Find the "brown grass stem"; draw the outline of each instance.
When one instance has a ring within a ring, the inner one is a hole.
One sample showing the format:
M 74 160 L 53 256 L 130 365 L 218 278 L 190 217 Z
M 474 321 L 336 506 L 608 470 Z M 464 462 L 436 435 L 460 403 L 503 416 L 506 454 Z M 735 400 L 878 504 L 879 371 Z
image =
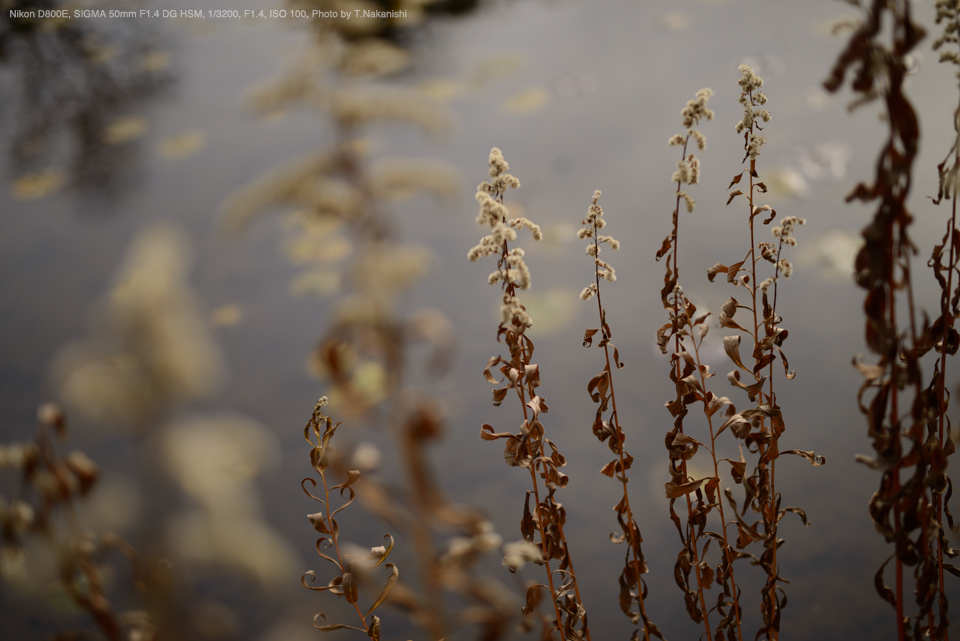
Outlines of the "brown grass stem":
M 599 202 L 600 190 L 594 192 L 592 203 L 577 235 L 582 239 L 590 239 L 586 248 L 586 254 L 594 259 L 593 282 L 581 292 L 581 299 L 586 300 L 596 296 L 600 327 L 585 331 L 583 345 L 590 348 L 596 333 L 601 336 L 598 346 L 604 350 L 604 367 L 601 373 L 593 378 L 587 388 L 592 400 L 599 405 L 593 423 L 593 434 L 602 442 L 606 442 L 616 458 L 601 469 L 601 474 L 617 479 L 621 483 L 622 495 L 615 508 L 622 535 L 610 539 L 617 543 L 627 542 L 628 550 L 625 556 L 625 565 L 620 575 L 620 609 L 635 624 L 642 620 L 644 640 L 648 641 L 653 636 L 663 638 L 657 626 L 649 620 L 645 604 L 643 574 L 648 571 L 641 547 L 642 537 L 630 503 L 627 472 L 632 466 L 633 458 L 624 447 L 626 436 L 621 425 L 616 399 L 613 370 L 624 367 L 619 358 L 619 352 L 612 342 L 612 333 L 601 298 L 601 280 L 614 282 L 616 278 L 614 269 L 607 261 L 600 258 L 604 244 L 612 250 L 618 250 L 621 243 L 611 236 L 599 233 L 607 225 Z M 631 609 L 636 601 L 638 612 Z M 604 414 L 609 410 L 609 419 Z

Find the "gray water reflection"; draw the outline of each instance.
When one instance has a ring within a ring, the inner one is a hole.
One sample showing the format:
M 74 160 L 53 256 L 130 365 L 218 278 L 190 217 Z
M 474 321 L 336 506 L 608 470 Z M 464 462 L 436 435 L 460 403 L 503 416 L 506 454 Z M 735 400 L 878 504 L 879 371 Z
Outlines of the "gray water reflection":
M 786 503 L 803 505 L 813 522 L 809 529 L 785 520 L 783 574 L 791 582 L 783 626 L 796 639 L 867 638 L 888 631 L 891 614 L 872 589 L 872 575 L 889 553 L 868 522 L 865 505 L 878 479 L 852 457 L 869 449 L 854 401 L 858 382 L 849 360 L 863 349 L 859 291 L 834 275 L 852 244 L 846 239 L 867 220 L 867 210 L 841 205 L 853 180 L 869 175 L 881 130 L 868 113 L 848 117 L 842 103 L 817 89 L 841 43 L 823 36 L 822 23 L 845 13 L 846 5 L 830 2 L 541 2 L 495 3 L 464 22 L 432 21 L 416 41 L 416 71 L 402 79 L 447 100 L 461 122 L 453 139 L 437 144 L 390 128 L 376 131 L 376 154 L 417 153 L 442 157 L 460 169 L 468 186 L 482 179 L 489 147 L 500 146 L 523 184 L 514 201 L 543 227 L 548 241 L 527 250 L 542 313 L 556 322 L 533 331 L 550 411 L 545 422 L 569 460 L 570 485 L 562 498 L 569 511 L 571 544 L 596 638 L 627 638 L 631 626 L 616 609 L 615 580 L 621 551 L 607 542 L 616 490 L 598 472 L 608 453 L 589 433 L 594 410 L 584 387 L 600 366 L 579 344 L 584 328 L 593 326 L 592 308 L 575 300 L 591 269 L 574 235 L 594 189 L 602 189 L 610 230 L 625 248 L 612 256 L 620 278 L 604 297 L 625 368 L 617 384 L 632 391 L 620 407 L 635 462 L 633 478 L 651 573 L 649 611 L 670 639 L 692 638 L 698 629 L 688 621 L 671 575 L 678 544 L 661 491 L 667 473 L 661 440 L 669 422 L 663 403 L 670 395 L 666 362 L 652 351 L 653 332 L 664 320 L 657 298 L 663 275 L 653 256 L 668 229 L 674 161 L 665 140 L 678 129 L 680 107 L 702 86 L 713 87 L 716 120 L 703 128 L 708 138 L 696 216 L 683 218 L 686 275 L 703 274 L 712 263 L 741 258 L 745 224 L 722 202 L 743 151 L 732 127 L 738 118 L 736 66 L 749 58 L 765 67 L 772 114 L 764 162 L 785 178 L 769 199 L 779 211 L 807 217 L 799 250 L 830 244 L 829 256 L 800 260 L 781 305 L 791 335 L 788 353 L 799 375 L 779 393 L 787 420 L 786 446 L 816 450 L 829 462 L 815 471 L 798 459 L 784 464 L 777 478 Z M 307 374 L 306 355 L 325 325 L 330 299 L 297 298 L 287 288 L 301 270 L 288 262 L 281 247 L 290 240 L 279 219 L 263 218 L 237 241 L 224 242 L 214 217 L 222 200 L 262 171 L 321 146 L 332 137 L 314 113 L 291 112 L 268 122 L 252 117 L 240 97 L 253 83 L 276 74 L 285 55 L 309 35 L 270 20 L 262 23 L 172 23 L 159 30 L 179 75 L 175 99 L 146 112 L 138 101 L 170 85 L 170 72 L 140 74 L 145 86 L 106 100 L 101 86 L 128 86 L 83 67 L 63 78 L 88 78 L 96 90 L 50 101 L 44 94 L 67 86 L 28 65 L 46 64 L 44 73 L 66 73 L 75 59 L 30 61 L 9 52 L 9 67 L 31 71 L 5 78 L 23 121 L 7 120 L 0 242 L 0 340 L 4 355 L 0 391 L 5 438 L 27 437 L 36 405 L 50 393 L 47 367 L 61 346 L 84 334 L 90 302 L 103 295 L 130 239 L 145 221 L 169 219 L 189 230 L 198 257 L 191 278 L 212 310 L 232 309 L 218 335 L 230 367 L 229 383 L 208 405 L 236 409 L 268 426 L 283 445 L 282 466 L 264 476 L 265 519 L 283 533 L 303 568 L 316 568 L 312 532 L 303 516 L 314 509 L 297 487 L 309 468 L 300 429 L 322 386 Z M 485 510 L 506 539 L 517 538 L 524 479 L 504 468 L 498 446 L 478 442 L 479 424 L 512 430 L 515 419 L 507 408 L 493 408 L 479 371 L 495 351 L 496 292 L 485 284 L 487 270 L 463 259 L 480 234 L 470 193 L 440 209 L 418 199 L 396 206 L 403 234 L 433 247 L 438 266 L 408 304 L 441 306 L 461 335 L 455 368 L 440 390 L 451 413 L 451 431 L 434 456 L 451 495 Z M 326 607 L 292 577 L 276 601 L 254 599 L 231 577 L 210 580 L 203 588 L 235 609 L 241 638 L 307 638 L 312 615 Z M 909 87 L 927 131 L 948 131 L 956 91 L 947 71 L 928 63 Z M 25 201 L 13 185 L 26 171 L 41 174 L 52 164 L 82 191 L 130 190 L 123 203 L 92 204 L 64 191 Z M 923 198 L 936 193 L 937 136 L 931 135 L 918 164 L 913 203 L 918 212 L 916 243 L 928 247 L 942 226 Z M 144 118 L 128 144 L 97 147 L 107 126 L 131 111 Z M 730 290 L 690 276 L 687 293 L 715 310 Z M 131 474 L 130 463 L 110 454 L 130 451 L 107 441 L 98 451 L 106 469 Z M 383 526 L 347 521 L 359 541 L 379 541 Z M 163 141 L 183 136 L 188 154 L 162 154 Z M 68 52 L 72 42 L 39 45 L 27 39 L 15 47 Z M 132 38 L 133 51 L 147 53 L 151 39 Z M 108 222 L 74 215 L 115 212 Z
M 144 127 L 144 117 L 149 106 L 171 90 L 174 84 L 168 35 L 155 23 L 127 20 L 111 24 L 95 21 L 18 18 L 8 12 L 0 18 L 0 61 L 8 94 L 16 98 L 5 105 L 4 135 L 8 142 L 9 167 L 15 168 L 17 193 L 26 198 L 37 197 L 60 187 L 71 187 L 80 195 L 113 198 L 138 187 L 141 150 L 137 141 Z M 59 7 L 55 2 L 43 8 L 52 9 Z

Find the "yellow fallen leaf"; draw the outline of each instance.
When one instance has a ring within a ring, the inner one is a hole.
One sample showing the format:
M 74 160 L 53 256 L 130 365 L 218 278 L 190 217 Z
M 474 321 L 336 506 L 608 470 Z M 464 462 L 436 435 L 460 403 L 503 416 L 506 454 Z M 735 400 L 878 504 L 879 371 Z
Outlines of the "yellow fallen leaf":
M 106 64 L 113 60 L 116 56 L 116 51 L 114 47 L 99 45 L 93 45 L 88 49 L 87 58 L 90 63 L 95 65 Z
M 502 104 L 502 108 L 506 111 L 511 113 L 522 114 L 532 113 L 543 110 L 549 103 L 551 98 L 550 92 L 545 88 L 541 86 L 537 86 L 519 92 L 507 98 Z
M 178 135 L 170 136 L 161 140 L 158 151 L 161 157 L 168 159 L 174 159 L 184 157 L 195 153 L 203 147 L 206 141 L 206 137 L 202 132 L 196 131 L 189 131 Z
M 141 66 L 144 71 L 160 71 L 170 67 L 171 58 L 170 53 L 163 51 L 153 51 L 146 54 L 141 61 Z
M 137 116 L 126 116 L 118 119 L 106 127 L 103 140 L 106 144 L 117 145 L 126 143 L 142 136 L 146 130 L 147 123 L 144 118 Z
M 454 80 L 439 78 L 424 80 L 417 88 L 426 96 L 442 102 L 448 101 L 463 94 L 464 90 L 463 86 Z
M 666 31 L 676 33 L 686 31 L 690 25 L 690 19 L 687 14 L 680 12 L 672 12 L 661 15 L 658 21 L 660 27 Z
M 351 383 L 352 389 L 361 396 L 366 405 L 372 406 L 386 399 L 387 376 L 381 364 L 372 360 L 359 365 L 354 371 Z
M 538 294 L 531 292 L 524 295 L 523 302 L 533 322 L 532 330 L 541 336 L 554 333 L 562 328 L 572 319 L 577 307 L 579 300 L 575 292 L 565 289 L 557 288 Z
M 51 194 L 61 188 L 65 182 L 65 175 L 59 169 L 49 169 L 42 172 L 23 175 L 13 183 L 13 193 L 19 200 L 35 200 Z
M 218 308 L 211 313 L 210 321 L 213 326 L 218 328 L 235 326 L 241 321 L 243 314 L 242 310 L 237 304 L 228 304 Z
M 465 83 L 472 91 L 480 91 L 496 80 L 513 74 L 525 64 L 526 60 L 524 54 L 514 53 L 503 53 L 489 56 L 475 63 L 467 72 Z
M 290 292 L 296 296 L 314 295 L 323 297 L 335 294 L 341 289 L 341 278 L 338 271 L 319 269 L 306 271 L 298 275 L 290 284 Z

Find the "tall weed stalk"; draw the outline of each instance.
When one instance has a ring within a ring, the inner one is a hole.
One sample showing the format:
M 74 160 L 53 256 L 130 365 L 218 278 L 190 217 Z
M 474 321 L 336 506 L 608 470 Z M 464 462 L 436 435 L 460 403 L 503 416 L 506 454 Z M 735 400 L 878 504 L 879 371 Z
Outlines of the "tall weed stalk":
M 675 578 L 685 597 L 686 609 L 692 620 L 704 626 L 705 638 L 714 639 L 709 615 L 715 608 L 720 616 L 713 630 L 719 638 L 742 639 L 740 597 L 734 576 L 733 562 L 740 555 L 727 540 L 727 521 L 720 495 L 720 477 L 716 438 L 731 424 L 729 419 L 716 431 L 713 418 L 725 406 L 728 417 L 736 413 L 728 397 L 720 397 L 707 389 L 707 379 L 714 375 L 709 366 L 701 362 L 700 347 L 709 330 L 709 313 L 698 315 L 697 309 L 684 294 L 679 281 L 679 233 L 681 202 L 688 213 L 693 213 L 696 203 L 683 186 L 699 184 L 700 160 L 687 151 L 693 141 L 701 151 L 706 147 L 706 138 L 694 127 L 703 119 L 712 119 L 715 113 L 705 106 L 713 91 L 702 88 L 681 112 L 685 132 L 669 138 L 668 145 L 681 147 L 681 158 L 672 177 L 676 184 L 672 228 L 656 255 L 657 260 L 667 258 L 661 300 L 670 320 L 657 330 L 657 343 L 664 354 L 670 353 L 670 377 L 677 395 L 665 405 L 674 419 L 673 429 L 664 436 L 670 462 L 670 481 L 665 484 L 666 495 L 670 500 L 670 516 L 677 528 L 683 546 L 675 564 Z M 690 407 L 701 402 L 710 437 L 710 445 L 706 447 L 712 458 L 712 476 L 695 479 L 689 475 L 688 464 L 704 444 L 690 435 L 685 423 Z M 721 558 L 715 569 L 706 559 L 711 542 L 717 542 L 721 549 Z M 715 607 L 707 607 L 707 594 L 715 580 L 722 585 Z M 674 508 L 676 501 L 682 498 L 686 504 L 686 522 L 682 523 Z M 710 515 L 716 509 L 720 519 L 719 531 L 707 530 Z M 696 588 L 690 585 L 691 571 L 695 576 Z
M 599 201 L 601 192 L 597 189 L 578 235 L 579 239 L 591 239 L 586 248 L 586 254 L 594 259 L 594 282 L 583 289 L 579 298 L 586 301 L 596 296 L 600 327 L 586 330 L 583 339 L 583 347 L 590 347 L 596 334 L 601 334 L 597 346 L 603 349 L 605 363 L 602 372 L 588 382 L 587 391 L 598 407 L 592 427 L 593 434 L 601 442 L 605 442 L 616 457 L 601 469 L 602 474 L 620 481 L 622 486 L 622 496 L 614 508 L 621 531 L 620 535 L 611 534 L 611 542 L 628 544 L 623 567 L 619 577 L 619 606 L 633 624 L 643 622 L 643 638 L 647 641 L 652 637 L 664 639 L 659 629 L 649 618 L 645 606 L 647 587 L 641 576 L 649 571 L 641 546 L 642 536 L 630 503 L 627 472 L 635 459 L 624 448 L 626 436 L 621 426 L 618 410 L 611 362 L 619 369 L 624 367 L 617 349 L 611 341 L 612 334 L 602 302 L 600 288 L 601 280 L 612 282 L 617 279 L 612 266 L 600 257 L 602 243 L 614 251 L 620 248 L 619 242 L 611 236 L 599 234 L 606 224 Z M 635 603 L 638 610 L 632 610 Z
M 530 287 L 530 272 L 524 260 L 524 249 L 510 246 L 517 236 L 517 230 L 528 229 L 536 241 L 543 237 L 540 227 L 525 217 L 511 217 L 503 198 L 508 189 L 520 188 L 518 179 L 509 173 L 509 167 L 499 148 L 493 148 L 489 156 L 489 179 L 480 184 L 476 196 L 481 208 L 476 221 L 491 230 L 467 255 L 472 262 L 486 256 L 497 256 L 497 268 L 488 278 L 489 284 L 500 284 L 502 292 L 501 314 L 496 340 L 506 343 L 510 357 L 492 356 L 484 369 L 484 377 L 493 384 L 505 383 L 493 391 L 493 404 L 499 406 L 512 390 L 519 401 L 523 415 L 519 433 L 497 432 L 488 424 L 482 425 L 481 436 L 484 440 L 506 439 L 504 455 L 507 465 L 528 469 L 532 488 L 526 492 L 521 527 L 523 540 L 538 545 L 541 555 L 537 561 L 545 566 L 547 583 L 528 586 L 523 613 L 529 615 L 540 597 L 539 590 L 548 590 L 555 617 L 552 623 L 544 627 L 541 638 L 552 639 L 552 630 L 558 630 L 562 639 L 591 639 L 585 611 L 563 528 L 566 520 L 566 510 L 556 498 L 557 489 L 567 486 L 568 477 L 559 470 L 567 463 L 554 443 L 547 438 L 540 417 L 550 409 L 536 390 L 541 384 L 539 366 L 533 362 L 534 343 L 526 334 L 533 322 L 516 293 Z M 499 382 L 490 370 L 498 365 L 503 378 Z M 550 567 L 553 560 L 559 562 L 555 570 Z M 546 491 L 540 491 L 541 479 Z
M 719 326 L 739 333 L 724 337 L 725 352 L 737 368 L 728 374 L 728 380 L 746 393 L 754 407 L 740 413 L 734 434 L 741 439 L 745 448 L 757 457 L 754 469 L 737 480 L 744 488 L 741 516 L 749 509 L 761 516 L 758 522 L 740 526 L 741 544 L 750 539 L 761 542 L 763 550 L 756 562 L 765 572 L 766 578 L 761 594 L 762 625 L 757 634 L 773 640 L 779 637 L 782 609 L 786 604 L 786 596 L 781 584 L 778 550 L 783 541 L 778 536 L 780 520 L 788 513 L 795 513 L 807 524 L 806 512 L 796 507 L 781 507 L 781 496 L 776 489 L 776 463 L 781 455 L 791 454 L 803 457 L 816 467 L 826 460 L 810 451 L 780 449 L 780 439 L 786 427 L 775 391 L 775 363 L 780 360 L 787 381 L 796 377 L 781 346 L 789 335 L 777 310 L 780 280 L 792 276 L 793 266 L 783 255 L 785 247 L 796 245 L 795 229 L 806 222 L 797 216 L 786 216 L 771 230 L 774 241 L 758 241 L 756 221 L 759 217 L 763 225 L 769 225 L 777 215 L 770 205 L 758 205 L 757 197 L 768 191 L 757 170 L 757 160 L 767 139 L 760 133 L 772 116 L 765 107 L 768 98 L 762 90 L 763 80 L 747 65 L 741 65 L 739 85 L 743 115 L 734 130 L 743 135 L 745 153 L 741 164 L 750 163 L 732 178 L 729 188 L 745 182 L 744 186 L 729 192 L 727 206 L 739 197 L 746 205 L 750 245 L 743 259 L 730 265 L 716 264 L 707 271 L 712 282 L 719 273 L 725 273 L 727 282 L 746 290 L 750 302 L 743 304 L 731 297 L 724 303 Z M 739 351 L 744 335 L 749 342 L 753 364 L 745 364 Z M 766 263 L 773 264 L 773 274 L 761 281 L 758 270 Z M 739 309 L 747 310 L 746 328 L 734 316 Z M 741 371 L 754 380 L 748 383 L 741 382 Z M 727 495 L 732 508 L 737 509 L 732 493 Z

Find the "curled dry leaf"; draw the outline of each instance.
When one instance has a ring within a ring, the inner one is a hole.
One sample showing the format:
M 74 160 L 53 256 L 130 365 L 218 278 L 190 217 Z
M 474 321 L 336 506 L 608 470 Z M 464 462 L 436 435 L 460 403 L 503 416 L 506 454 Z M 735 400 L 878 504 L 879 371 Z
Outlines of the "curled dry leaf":
M 814 467 L 818 467 L 824 465 L 826 461 L 824 457 L 816 454 L 812 451 L 805 451 L 794 449 L 781 451 L 780 454 L 793 454 L 802 457 L 809 461 Z
M 671 499 L 679 498 L 692 492 L 698 489 L 702 484 L 708 480 L 707 477 L 679 484 L 672 482 L 665 483 L 666 498 Z

